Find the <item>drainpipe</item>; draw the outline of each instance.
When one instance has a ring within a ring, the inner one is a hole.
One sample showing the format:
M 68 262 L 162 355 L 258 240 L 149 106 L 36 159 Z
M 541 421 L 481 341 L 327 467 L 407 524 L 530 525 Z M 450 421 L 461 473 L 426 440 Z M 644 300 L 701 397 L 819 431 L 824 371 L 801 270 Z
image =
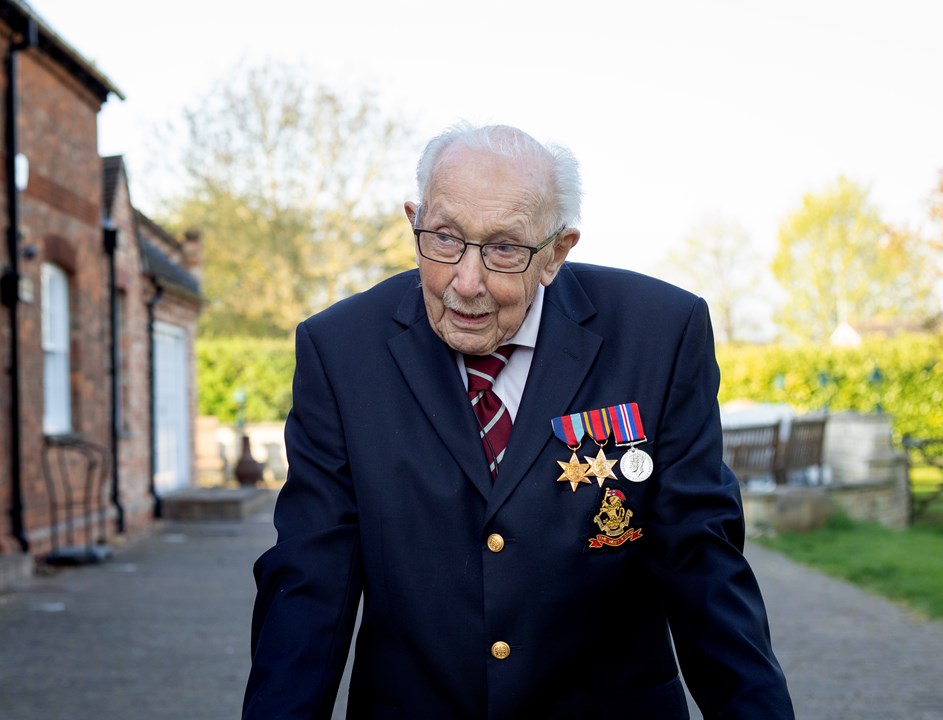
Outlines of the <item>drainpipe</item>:
M 154 337 L 155 307 L 162 298 L 164 287 L 152 276 L 151 281 L 154 287 L 155 293 L 147 303 L 148 364 L 148 383 L 150 422 L 149 427 L 150 457 L 150 470 L 149 491 L 154 499 L 154 518 L 158 519 L 162 518 L 162 502 L 156 488 L 157 454 L 155 381 L 155 348 Z
M 22 491 L 22 476 L 20 389 L 18 312 L 20 275 L 19 270 L 20 243 L 18 193 L 16 178 L 18 94 L 16 85 L 17 73 L 16 52 L 38 44 L 38 26 L 32 18 L 27 18 L 24 37 L 18 41 L 10 43 L 4 62 L 6 86 L 5 109 L 5 167 L 8 222 L 6 237 L 7 245 L 8 266 L 4 268 L 0 282 L 0 301 L 9 309 L 10 321 L 10 362 L 9 367 L 10 385 L 11 501 L 10 511 L 11 531 L 24 553 L 29 551 L 29 543 L 24 524 L 24 509 Z
M 118 302 L 116 282 L 116 269 L 115 256 L 118 243 L 118 232 L 111 221 L 106 221 L 103 228 L 103 247 L 108 259 L 109 290 L 110 334 L 111 394 L 111 431 L 110 444 L 112 456 L 112 484 L 110 498 L 116 512 L 116 528 L 118 533 L 125 533 L 125 512 L 120 497 L 120 474 L 118 457 L 119 449 L 119 400 L 120 374 L 118 346 L 120 339 L 118 324 Z

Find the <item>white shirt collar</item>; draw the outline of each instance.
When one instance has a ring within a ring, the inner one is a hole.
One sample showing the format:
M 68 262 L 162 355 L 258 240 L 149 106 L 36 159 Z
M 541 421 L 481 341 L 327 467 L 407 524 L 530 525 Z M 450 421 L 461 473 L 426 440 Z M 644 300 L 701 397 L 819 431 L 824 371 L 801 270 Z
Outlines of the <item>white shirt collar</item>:
M 545 288 L 543 284 L 539 283 L 532 303 L 526 314 L 521 326 L 518 330 L 505 344 L 513 344 L 523 347 L 535 348 L 542 314 L 542 308 L 544 300 Z

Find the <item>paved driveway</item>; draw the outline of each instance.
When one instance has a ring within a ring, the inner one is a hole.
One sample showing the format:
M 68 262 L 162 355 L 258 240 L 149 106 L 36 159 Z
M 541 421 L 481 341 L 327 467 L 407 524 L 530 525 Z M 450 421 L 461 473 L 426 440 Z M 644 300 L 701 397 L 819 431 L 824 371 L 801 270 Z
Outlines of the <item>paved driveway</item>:
M 270 509 L 242 521 L 164 523 L 154 534 L 116 549 L 114 559 L 100 565 L 59 571 L 35 578 L 20 589 L 0 595 L 0 720 L 230 720 L 239 716 L 248 663 L 249 622 L 254 593 L 250 564 L 275 540 Z M 943 720 L 943 686 L 940 656 L 943 651 L 943 624 L 924 621 L 888 602 L 808 570 L 760 547 L 747 548 L 767 600 L 776 651 L 786 671 L 799 718 L 806 720 Z

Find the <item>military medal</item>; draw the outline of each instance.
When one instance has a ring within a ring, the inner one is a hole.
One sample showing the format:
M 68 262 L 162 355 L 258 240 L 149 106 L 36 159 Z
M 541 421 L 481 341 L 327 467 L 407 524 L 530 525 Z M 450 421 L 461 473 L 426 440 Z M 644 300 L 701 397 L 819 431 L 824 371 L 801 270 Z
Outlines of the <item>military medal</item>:
M 642 530 L 630 528 L 630 522 L 634 512 L 624 506 L 626 496 L 620 491 L 613 488 L 608 488 L 605 493 L 598 513 L 593 519 L 601 532 L 588 540 L 590 548 L 597 549 L 605 546 L 614 547 L 619 547 L 627 541 L 634 541 L 642 537 Z
M 563 469 L 563 473 L 557 478 L 557 482 L 569 482 L 574 493 L 580 483 L 591 483 L 586 474 L 589 468 L 589 464 L 580 463 L 575 451 L 568 462 L 557 461 L 558 465 Z
M 583 456 L 589 465 L 587 475 L 595 477 L 600 488 L 608 477 L 616 480 L 616 475 L 612 472 L 612 468 L 618 461 L 606 459 L 603 447 L 608 442 L 610 431 L 610 420 L 606 410 L 598 409 L 582 413 L 583 423 L 586 431 L 599 447 L 596 457 Z
M 652 475 L 653 463 L 651 457 L 645 452 L 635 446 L 647 441 L 644 431 L 639 411 L 636 403 L 624 403 L 619 405 L 608 407 L 606 411 L 611 425 L 616 446 L 628 446 L 629 450 L 625 453 L 619 462 L 620 469 L 625 478 L 633 482 L 642 482 Z
M 580 483 L 590 484 L 590 479 L 586 476 L 590 466 L 585 463 L 580 463 L 575 451 L 580 447 L 582 438 L 585 432 L 580 412 L 551 419 L 554 435 L 568 446 L 571 451 L 571 457 L 568 462 L 556 461 L 563 471 L 556 482 L 569 482 L 574 493 Z

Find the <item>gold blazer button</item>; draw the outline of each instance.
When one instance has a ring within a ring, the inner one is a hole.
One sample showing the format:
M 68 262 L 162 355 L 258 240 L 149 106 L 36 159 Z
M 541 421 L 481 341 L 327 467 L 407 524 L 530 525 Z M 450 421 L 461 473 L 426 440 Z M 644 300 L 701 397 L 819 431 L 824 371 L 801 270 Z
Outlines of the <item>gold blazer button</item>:
M 493 644 L 491 648 L 491 654 L 497 659 L 502 660 L 508 657 L 510 653 L 510 646 L 506 643 L 502 641 L 498 641 Z
M 502 551 L 505 545 L 504 539 L 500 534 L 494 533 L 487 537 L 487 547 L 494 553 L 498 553 Z

